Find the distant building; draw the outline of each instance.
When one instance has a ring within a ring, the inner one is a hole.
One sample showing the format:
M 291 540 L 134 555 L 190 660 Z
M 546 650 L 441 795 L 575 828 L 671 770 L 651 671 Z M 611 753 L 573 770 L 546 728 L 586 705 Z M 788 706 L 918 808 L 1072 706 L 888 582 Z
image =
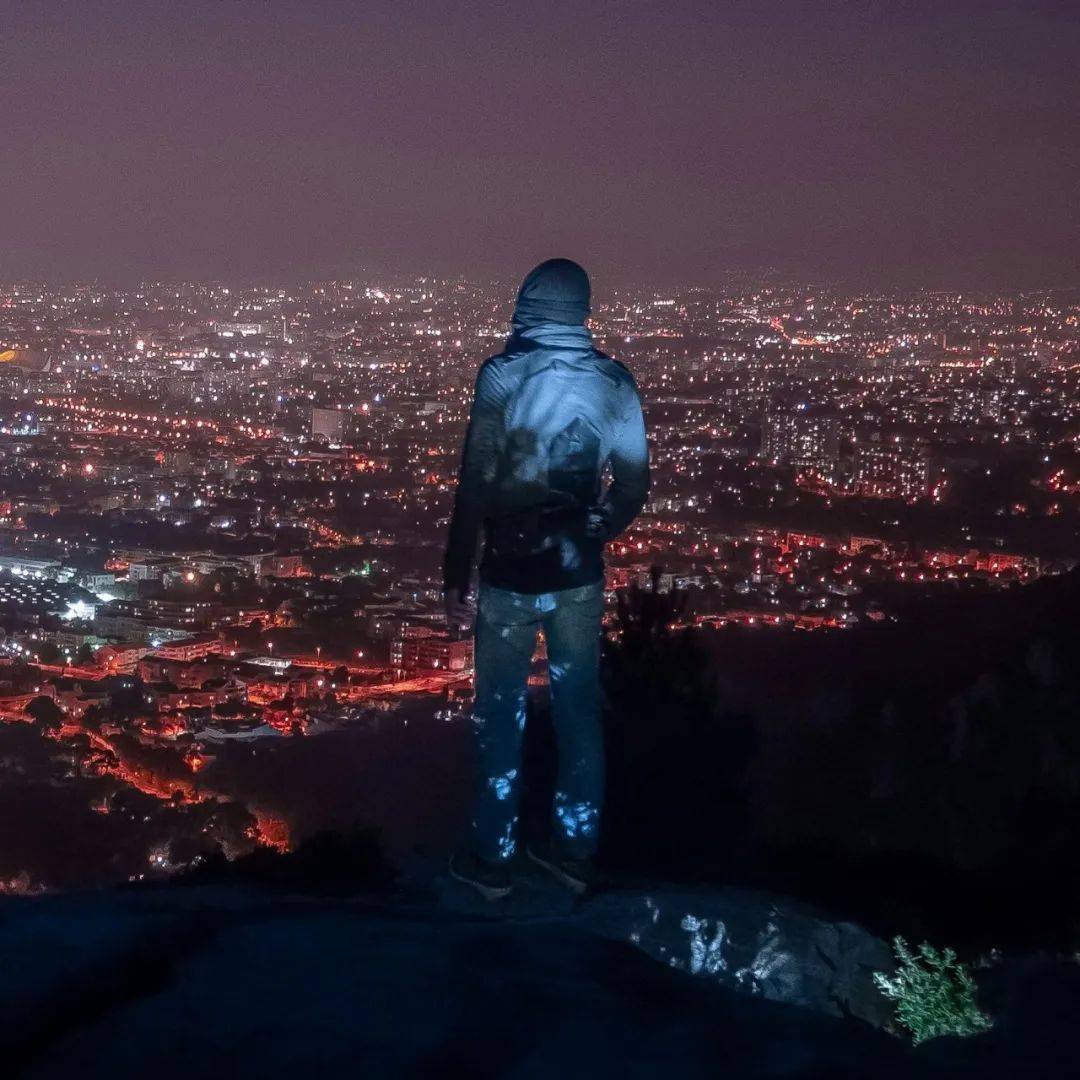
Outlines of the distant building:
M 856 447 L 854 479 L 856 490 L 861 495 L 880 498 L 902 498 L 912 500 L 926 497 L 929 489 L 929 460 L 926 446 L 921 441 L 899 436 L 882 439 L 876 436 L 868 440 L 859 442 Z
M 259 323 L 235 322 L 217 322 L 214 328 L 217 335 L 225 337 L 246 337 L 266 334 L 269 328 L 267 324 Z
M 160 580 L 167 569 L 179 569 L 181 564 L 179 560 L 165 557 L 159 558 L 151 558 L 129 562 L 128 577 L 130 581 L 141 581 Z
M 0 349 L 0 371 L 17 371 L 24 374 L 30 373 L 35 374 L 47 372 L 51 366 L 51 359 L 45 352 L 20 348 Z
M 867 550 L 881 549 L 884 543 L 879 538 L 864 536 L 852 535 L 849 540 L 848 545 L 848 552 L 853 555 L 859 554 Z
M 62 565 L 59 561 L 51 560 L 30 558 L 17 555 L 0 555 L 0 570 L 6 570 L 15 575 L 36 578 L 56 579 L 61 576 Z
M 105 645 L 95 653 L 95 662 L 107 671 L 117 673 L 132 673 L 136 670 L 139 660 L 150 651 L 148 647 L 133 645 Z
M 788 532 L 786 539 L 786 546 L 788 549 L 807 548 L 826 548 L 828 544 L 825 537 L 818 534 L 794 532 Z
M 310 433 L 312 439 L 325 439 L 333 445 L 343 441 L 347 429 L 348 415 L 345 411 L 341 410 L 318 408 L 312 407 L 311 414 Z
M 767 413 L 762 422 L 762 456 L 771 463 L 791 465 L 800 468 L 811 468 L 829 478 L 840 457 L 844 434 L 843 425 L 839 417 L 809 413 L 801 411 L 787 412 Z
M 444 672 L 467 672 L 473 669 L 473 642 L 471 637 L 456 640 L 448 632 L 421 625 L 404 625 L 398 637 L 391 643 L 391 665 L 397 678 L 404 678 L 427 673 Z
M 101 637 L 121 640 L 128 643 L 136 643 L 155 647 L 165 642 L 191 637 L 191 629 L 162 625 L 149 618 L 113 610 L 115 601 L 103 610 L 98 610 L 94 615 L 92 624 L 94 633 Z
M 629 587 L 637 572 L 633 567 L 609 564 L 605 568 L 605 589 L 611 591 Z
M 39 578 L 26 575 L 4 576 L 0 580 L 0 613 L 23 622 L 37 623 L 47 616 L 58 616 L 67 620 L 93 620 L 99 603 L 96 596 L 79 586 L 61 583 L 47 578 Z
M 188 662 L 204 658 L 212 654 L 218 654 L 223 651 L 224 643 L 217 635 L 204 635 L 204 636 L 184 638 L 170 642 L 159 647 L 154 650 L 154 656 L 166 660 L 183 661 Z
M 303 576 L 307 570 L 303 556 L 298 554 L 289 555 L 269 555 L 261 558 L 257 567 L 257 573 L 259 577 L 293 578 Z

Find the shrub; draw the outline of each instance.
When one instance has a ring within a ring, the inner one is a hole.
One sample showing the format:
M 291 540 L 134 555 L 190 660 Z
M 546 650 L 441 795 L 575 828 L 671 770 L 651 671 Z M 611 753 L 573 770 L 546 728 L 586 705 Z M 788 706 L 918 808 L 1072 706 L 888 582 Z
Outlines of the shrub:
M 197 885 L 224 882 L 253 883 L 290 890 L 327 895 L 346 895 L 378 891 L 391 885 L 397 873 L 384 852 L 377 830 L 357 826 L 345 833 L 324 831 L 306 838 L 295 850 L 284 853 L 262 846 L 229 862 L 223 854 L 210 855 L 180 876 L 180 881 Z
M 915 1045 L 942 1035 L 970 1036 L 984 1032 L 992 1026 L 992 1020 L 978 1008 L 975 998 L 975 983 L 965 965 L 959 962 L 951 949 L 938 950 L 924 942 L 915 953 L 903 938 L 898 936 L 893 943 L 898 965 L 897 973 L 892 977 L 878 971 L 874 975 L 875 983 L 885 996 L 897 1002 L 896 1013 L 898 1022 L 911 1033 Z

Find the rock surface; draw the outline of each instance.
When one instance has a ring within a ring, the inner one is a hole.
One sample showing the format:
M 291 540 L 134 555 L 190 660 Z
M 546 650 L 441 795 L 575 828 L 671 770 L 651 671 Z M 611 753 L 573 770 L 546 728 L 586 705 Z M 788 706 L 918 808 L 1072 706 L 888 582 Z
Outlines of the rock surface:
M 873 985 L 873 971 L 894 971 L 893 957 L 887 944 L 853 923 L 833 921 L 795 902 L 741 889 L 679 890 L 661 888 L 645 893 L 611 893 L 599 895 L 582 913 L 582 921 L 598 933 L 626 940 L 663 963 L 738 991 L 836 1016 L 854 1016 L 881 1028 L 891 1026 L 893 1007 Z
M 0 1033 L 6 1074 L 42 1080 L 69 1076 L 274 1078 L 360 1076 L 663 1077 L 1031 1077 L 1076 1075 L 1080 1055 L 1072 1048 L 1071 1022 L 1079 988 L 1075 970 L 1027 971 L 1028 984 L 993 998 L 1006 1020 L 990 1035 L 967 1041 L 941 1040 L 916 1049 L 861 1022 L 765 1000 L 766 991 L 806 995 L 805 980 L 790 982 L 793 961 L 762 977 L 757 997 L 691 974 L 759 955 L 769 937 L 739 944 L 738 921 L 723 905 L 679 890 L 648 894 L 662 913 L 636 947 L 625 939 L 648 906 L 643 895 L 617 894 L 576 906 L 563 895 L 529 889 L 497 915 L 459 895 L 334 900 L 282 895 L 263 889 L 164 886 L 145 890 L 0 901 Z M 799 913 L 782 910 L 776 918 L 801 957 L 821 942 Z M 709 953 L 717 918 L 730 920 L 731 944 Z M 669 939 L 681 942 L 676 960 L 658 963 L 642 950 L 659 952 Z M 1033 985 L 1059 1007 L 1029 1012 Z M 683 930 L 686 912 L 710 925 Z
M 892 1026 L 893 1006 L 873 985 L 873 971 L 894 971 L 892 952 L 886 943 L 853 923 L 834 920 L 790 899 L 744 889 L 717 887 L 694 889 L 652 884 L 606 890 L 582 902 L 552 883 L 542 871 L 525 869 L 518 877 L 514 895 L 497 908 L 504 917 L 529 918 L 560 916 L 566 923 L 600 936 L 631 944 L 662 964 L 740 992 L 840 1017 L 853 1016 L 882 1029 Z M 440 883 L 442 907 L 476 915 L 491 916 L 492 908 L 448 880 Z

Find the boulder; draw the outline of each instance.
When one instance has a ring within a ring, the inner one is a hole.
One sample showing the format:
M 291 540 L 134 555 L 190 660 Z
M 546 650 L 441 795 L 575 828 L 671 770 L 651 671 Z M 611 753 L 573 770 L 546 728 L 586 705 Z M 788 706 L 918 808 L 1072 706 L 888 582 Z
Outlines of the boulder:
M 591 931 L 626 941 L 673 968 L 745 993 L 835 1016 L 854 1016 L 878 1028 L 890 1027 L 894 1007 L 873 984 L 874 971 L 894 972 L 895 964 L 888 944 L 853 923 L 833 920 L 813 909 L 783 897 L 733 888 L 684 889 L 662 887 L 652 890 L 603 893 L 585 903 L 577 919 Z

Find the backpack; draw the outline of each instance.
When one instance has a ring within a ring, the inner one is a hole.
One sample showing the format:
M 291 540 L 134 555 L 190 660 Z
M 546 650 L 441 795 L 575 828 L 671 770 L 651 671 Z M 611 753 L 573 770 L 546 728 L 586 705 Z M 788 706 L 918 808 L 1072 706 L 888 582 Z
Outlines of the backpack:
M 487 541 L 498 556 L 518 557 L 547 551 L 569 535 L 583 535 L 588 513 L 599 496 L 602 461 L 601 421 L 597 379 L 606 380 L 597 370 L 551 356 L 526 359 L 526 372 L 505 408 L 503 439 L 498 451 Z

